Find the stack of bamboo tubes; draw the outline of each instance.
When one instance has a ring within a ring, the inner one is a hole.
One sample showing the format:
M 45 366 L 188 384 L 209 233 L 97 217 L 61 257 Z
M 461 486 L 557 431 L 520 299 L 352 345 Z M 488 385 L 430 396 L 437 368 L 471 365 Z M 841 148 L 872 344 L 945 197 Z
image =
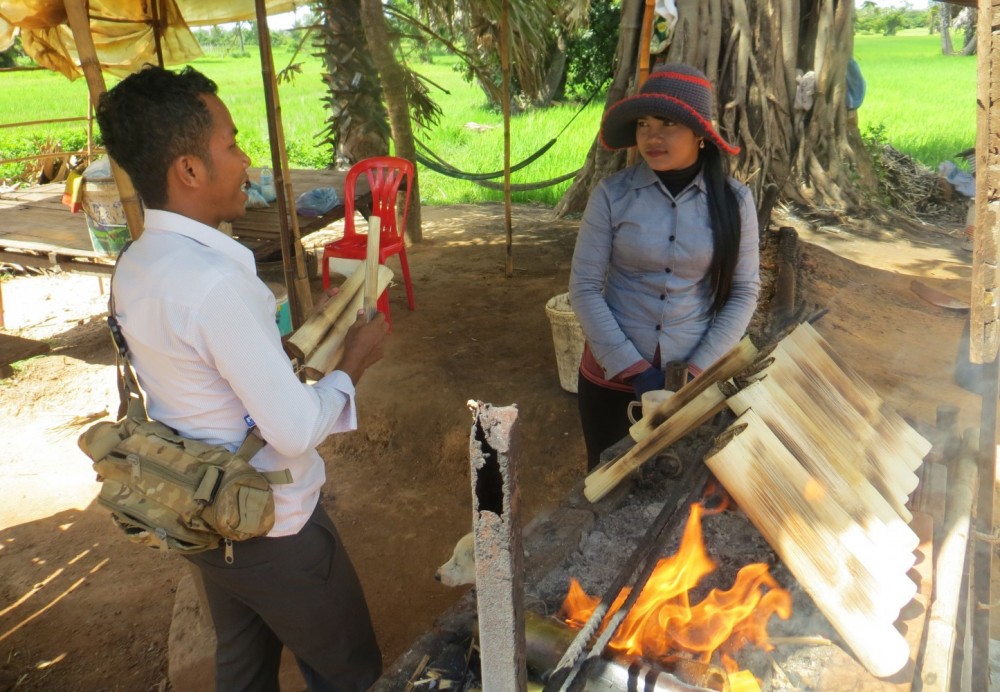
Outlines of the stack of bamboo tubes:
M 366 294 L 380 295 L 390 283 L 393 276 L 393 272 L 383 265 L 378 265 L 374 291 L 365 289 L 365 283 L 371 283 L 371 270 L 367 268 L 373 263 L 361 262 L 340 287 L 339 291 L 315 312 L 294 332 L 285 341 L 285 349 L 289 356 L 298 361 L 306 378 L 310 380 L 317 380 L 336 368 L 343 355 L 345 337 L 348 330 L 356 321 L 359 310 L 369 307 L 370 298 L 366 299 Z
M 916 471 L 932 445 L 904 422 L 832 349 L 811 326 L 803 323 L 779 343 L 756 373 L 742 382 L 745 386 L 725 401 L 738 418 L 721 436 L 704 461 L 770 544 L 864 666 L 877 677 L 888 677 L 902 670 L 910 658 L 910 646 L 894 625 L 903 607 L 911 601 L 918 587 L 907 574 L 914 563 L 918 536 L 907 526 L 912 517 L 905 505 L 918 480 Z
M 741 344 L 717 364 L 680 390 L 630 431 L 637 444 L 621 457 L 593 471 L 585 482 L 585 495 L 593 501 L 605 495 L 630 472 L 726 406 L 738 416 L 705 457 L 706 464 L 763 535 L 864 666 L 878 678 L 897 674 L 910 660 L 909 645 L 894 625 L 902 609 L 914 596 L 918 587 L 907 574 L 915 562 L 916 534 L 908 525 L 912 517 L 905 504 L 918 482 L 917 470 L 931 446 L 876 394 L 810 325 L 802 324 L 762 358 L 750 343 Z

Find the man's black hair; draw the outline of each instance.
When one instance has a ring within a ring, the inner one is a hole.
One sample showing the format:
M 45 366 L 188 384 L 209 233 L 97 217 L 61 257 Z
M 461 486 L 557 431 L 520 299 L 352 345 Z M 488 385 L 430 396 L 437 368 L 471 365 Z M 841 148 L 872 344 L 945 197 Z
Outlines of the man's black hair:
M 105 146 L 111 158 L 127 172 L 145 205 L 151 208 L 162 208 L 167 200 L 167 169 L 179 156 L 192 155 L 202 158 L 210 166 L 208 143 L 212 128 L 212 117 L 201 96 L 218 93 L 216 83 L 191 67 L 175 72 L 147 64 L 142 70 L 129 76 L 100 97 L 96 115 Z

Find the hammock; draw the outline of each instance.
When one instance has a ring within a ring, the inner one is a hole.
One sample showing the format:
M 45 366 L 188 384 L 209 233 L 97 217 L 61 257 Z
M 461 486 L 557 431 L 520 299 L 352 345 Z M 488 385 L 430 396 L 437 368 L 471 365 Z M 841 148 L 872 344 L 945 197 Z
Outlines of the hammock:
M 419 141 L 415 140 L 416 145 L 427 151 L 433 160 L 417 151 L 416 156 L 417 161 L 429 169 L 446 176 L 454 178 L 472 181 L 490 180 L 505 175 L 503 170 L 487 173 L 471 173 L 462 171 L 447 163 Z M 554 138 L 545 143 L 541 148 L 519 163 L 512 166 L 509 171 L 513 172 L 522 169 L 540 157 L 557 142 Z
M 534 183 L 527 183 L 511 184 L 510 188 L 512 192 L 525 192 L 552 186 L 573 178 L 583 169 L 579 168 L 571 172 L 555 178 Z M 478 185 L 492 190 L 503 191 L 503 184 L 489 181 L 473 181 Z
M 502 185 L 496 184 L 485 184 L 480 182 L 498 178 L 504 176 L 504 170 L 487 173 L 474 173 L 463 171 L 448 163 L 419 141 L 415 140 L 416 145 L 427 152 L 429 157 L 417 152 L 416 159 L 420 164 L 433 171 L 449 177 L 475 182 L 491 189 L 502 189 Z M 513 172 L 524 168 L 539 158 L 552 147 L 573 121 L 590 103 L 593 99 L 604 87 L 607 80 L 596 88 L 575 113 L 565 124 L 556 136 L 547 142 L 538 150 L 519 163 L 511 166 L 509 170 Z M 537 189 L 559 183 L 576 175 L 576 171 L 551 180 L 538 183 L 519 184 L 510 186 L 512 190 L 528 190 Z

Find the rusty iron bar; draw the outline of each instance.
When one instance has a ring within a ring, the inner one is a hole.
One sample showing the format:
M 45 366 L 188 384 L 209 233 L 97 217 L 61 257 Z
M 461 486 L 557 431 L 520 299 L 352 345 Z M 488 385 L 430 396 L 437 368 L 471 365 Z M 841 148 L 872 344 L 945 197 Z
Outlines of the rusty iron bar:
M 621 621 L 640 594 L 660 557 L 661 550 L 668 534 L 665 529 L 673 525 L 681 508 L 689 505 L 695 492 L 700 493 L 709 476 L 708 468 L 699 458 L 697 462 L 689 464 L 682 477 L 668 494 L 660 513 L 649 527 L 639 545 L 626 562 L 604 594 L 603 598 L 569 647 L 544 687 L 544 692 L 571 692 L 582 689 L 586 681 L 586 675 L 581 675 L 586 663 L 600 657 Z M 591 647 L 590 642 L 621 590 L 628 586 L 632 587 L 630 594 L 619 610 L 614 615 L 608 625 Z

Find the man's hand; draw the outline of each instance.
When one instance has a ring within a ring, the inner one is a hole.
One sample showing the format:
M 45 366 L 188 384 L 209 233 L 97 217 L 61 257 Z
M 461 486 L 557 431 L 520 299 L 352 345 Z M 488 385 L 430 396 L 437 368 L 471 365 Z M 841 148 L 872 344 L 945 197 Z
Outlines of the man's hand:
M 359 312 L 357 320 L 346 333 L 344 344 L 344 355 L 337 369 L 346 373 L 356 386 L 365 371 L 371 366 L 382 358 L 384 354 L 384 346 L 389 327 L 382 313 L 376 313 L 369 323 L 363 313 Z

